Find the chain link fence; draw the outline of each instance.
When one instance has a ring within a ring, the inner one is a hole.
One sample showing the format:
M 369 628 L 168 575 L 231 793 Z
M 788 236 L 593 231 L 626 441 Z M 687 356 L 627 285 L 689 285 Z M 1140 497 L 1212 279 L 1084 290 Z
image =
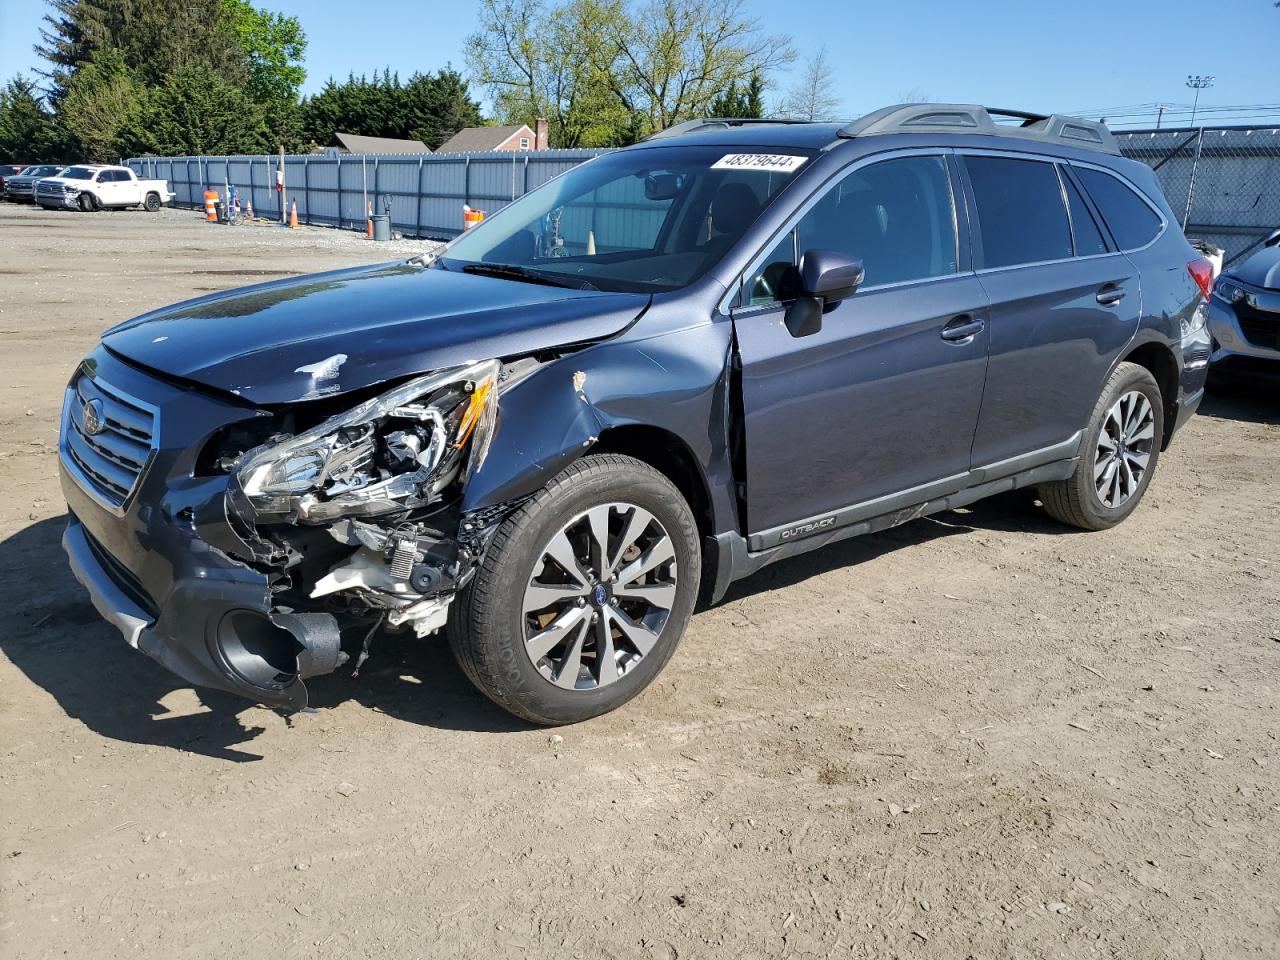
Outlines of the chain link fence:
M 1177 214 L 1187 236 L 1208 241 L 1225 250 L 1225 265 L 1247 257 L 1259 248 L 1263 240 L 1280 226 L 1280 127 L 1198 128 L 1117 132 L 1115 136 L 1123 155 L 1147 163 L 1156 172 L 1168 201 Z

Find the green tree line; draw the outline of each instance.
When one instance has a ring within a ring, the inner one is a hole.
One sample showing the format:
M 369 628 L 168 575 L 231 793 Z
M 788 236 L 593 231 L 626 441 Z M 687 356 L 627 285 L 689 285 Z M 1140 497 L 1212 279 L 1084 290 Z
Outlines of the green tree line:
M 840 107 L 832 92 L 832 68 L 824 49 L 813 55 L 795 86 L 771 106 L 765 103 L 775 74 L 796 60 L 789 36 L 768 33 L 741 0 L 478 0 L 477 30 L 465 41 L 467 78 L 449 66 L 403 79 L 389 71 L 328 81 L 316 95 L 301 98 L 307 37 L 299 19 L 253 6 L 252 0 L 50 0 L 36 50 L 48 66 L 41 78 L 16 77 L 0 90 L 0 160 L 106 160 L 147 153 L 164 155 L 254 153 L 330 145 L 336 132 L 422 140 L 434 149 L 463 127 L 484 123 L 467 79 L 487 91 L 497 122 L 530 124 L 546 117 L 552 147 L 624 146 L 680 121 L 709 116 L 831 119 Z
M 256 7 L 248 0 L 50 0 L 35 50 L 49 66 L 40 79 L 19 75 L 0 88 L 0 161 L 110 160 L 145 153 L 166 155 L 256 153 L 284 148 L 292 152 L 330 144 L 335 131 L 422 140 L 434 148 L 464 126 L 482 123 L 480 109 L 461 74 L 449 67 L 430 73 L 415 73 L 404 82 L 389 73 L 328 83 L 315 97 L 300 98 L 307 38 L 299 19 Z

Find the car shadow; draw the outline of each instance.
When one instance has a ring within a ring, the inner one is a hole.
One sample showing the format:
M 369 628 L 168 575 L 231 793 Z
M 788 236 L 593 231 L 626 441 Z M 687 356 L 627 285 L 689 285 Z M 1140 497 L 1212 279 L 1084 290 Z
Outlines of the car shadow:
M 834 570 L 860 564 L 900 549 L 906 549 L 946 537 L 982 530 L 1054 535 L 1071 535 L 1083 532 L 1053 520 L 1039 504 L 1034 490 L 1024 489 L 999 494 L 962 508 L 942 512 L 875 533 L 855 537 L 819 548 L 811 552 L 776 562 L 746 579 L 731 584 L 721 603 L 727 603 L 753 595 L 785 588 Z
M 1266 424 L 1280 424 L 1280 380 L 1263 381 L 1255 379 L 1220 380 L 1214 377 L 1198 411 L 1199 415 L 1215 419 Z

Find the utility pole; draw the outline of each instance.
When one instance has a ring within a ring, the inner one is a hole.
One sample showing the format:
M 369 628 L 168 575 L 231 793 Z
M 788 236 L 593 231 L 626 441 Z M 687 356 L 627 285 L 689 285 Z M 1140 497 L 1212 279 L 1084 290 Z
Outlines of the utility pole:
M 1162 120 L 1163 113 L 1166 109 L 1166 105 L 1162 103 L 1156 103 L 1157 113 L 1156 129 L 1160 129 Z
M 1195 93 L 1191 118 L 1190 125 L 1194 127 L 1198 105 L 1198 98 L 1201 90 L 1211 87 L 1216 77 L 1209 75 L 1205 76 L 1199 75 L 1188 75 L 1186 83 L 1187 87 L 1194 89 Z

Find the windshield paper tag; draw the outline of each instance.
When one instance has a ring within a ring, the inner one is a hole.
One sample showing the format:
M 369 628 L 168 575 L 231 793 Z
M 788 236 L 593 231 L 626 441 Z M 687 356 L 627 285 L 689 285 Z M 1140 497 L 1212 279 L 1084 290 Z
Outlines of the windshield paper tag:
M 733 169 L 756 170 L 771 172 L 790 172 L 797 169 L 806 162 L 807 158 L 802 156 L 762 154 L 728 154 L 712 165 L 711 169 Z

